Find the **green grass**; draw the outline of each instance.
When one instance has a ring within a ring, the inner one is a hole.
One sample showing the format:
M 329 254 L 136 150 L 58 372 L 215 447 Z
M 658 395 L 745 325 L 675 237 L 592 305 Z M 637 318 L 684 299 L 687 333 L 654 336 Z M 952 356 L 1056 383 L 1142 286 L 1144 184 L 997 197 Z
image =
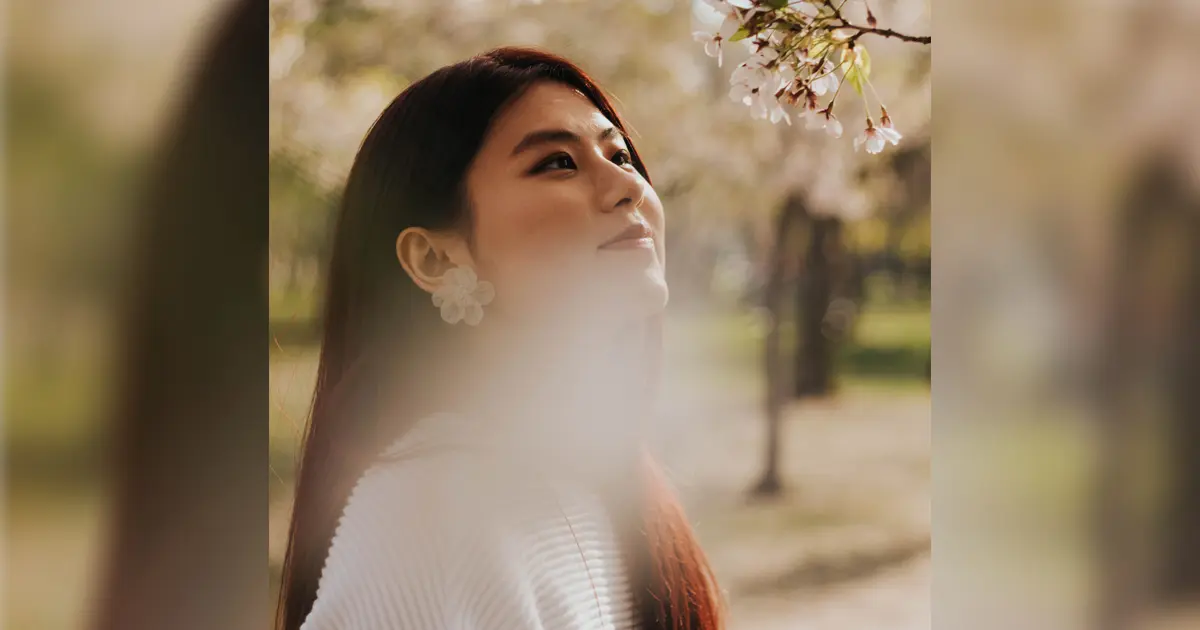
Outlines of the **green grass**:
M 854 333 L 853 345 L 864 347 L 913 347 L 928 348 L 930 341 L 930 314 L 927 304 L 922 308 L 869 308 L 863 312 Z
M 312 291 L 273 291 L 270 296 L 269 307 L 271 321 L 285 321 L 308 320 L 314 318 L 318 313 L 318 303 L 317 296 Z
M 866 387 L 924 386 L 925 369 L 930 350 L 930 316 L 927 304 L 901 307 L 868 309 L 859 318 L 852 338 L 841 347 L 838 358 L 838 375 L 843 384 Z M 680 358 L 696 360 L 679 362 L 702 372 L 718 371 L 734 382 L 747 380 L 736 376 L 738 372 L 756 377 L 762 371 L 763 327 L 752 313 L 731 310 L 703 315 L 690 315 L 671 320 L 668 332 L 668 353 Z M 796 343 L 793 327 L 785 323 L 781 328 L 781 342 L 786 351 Z

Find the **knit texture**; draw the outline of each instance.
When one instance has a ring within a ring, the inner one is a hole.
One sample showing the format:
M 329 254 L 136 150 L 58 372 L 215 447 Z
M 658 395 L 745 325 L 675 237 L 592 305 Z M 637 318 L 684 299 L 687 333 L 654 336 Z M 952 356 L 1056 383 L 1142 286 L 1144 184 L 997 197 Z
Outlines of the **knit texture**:
M 480 448 L 468 423 L 451 416 L 435 416 L 425 420 L 386 454 L 399 459 L 376 464 L 361 477 L 344 509 L 322 572 L 314 606 L 300 630 L 632 630 L 634 626 L 632 599 L 625 566 L 605 508 L 596 496 L 561 481 L 549 481 Z

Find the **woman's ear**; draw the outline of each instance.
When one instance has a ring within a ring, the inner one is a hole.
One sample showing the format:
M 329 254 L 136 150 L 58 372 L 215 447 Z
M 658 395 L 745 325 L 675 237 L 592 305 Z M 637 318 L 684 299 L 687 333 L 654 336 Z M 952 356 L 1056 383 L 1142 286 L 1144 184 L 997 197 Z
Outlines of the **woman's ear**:
M 424 228 L 410 227 L 401 232 L 396 241 L 396 251 L 399 262 L 414 283 L 426 292 L 432 293 L 442 285 L 444 273 L 457 266 L 471 266 L 469 251 L 465 246 L 465 242 L 457 234 L 433 232 Z

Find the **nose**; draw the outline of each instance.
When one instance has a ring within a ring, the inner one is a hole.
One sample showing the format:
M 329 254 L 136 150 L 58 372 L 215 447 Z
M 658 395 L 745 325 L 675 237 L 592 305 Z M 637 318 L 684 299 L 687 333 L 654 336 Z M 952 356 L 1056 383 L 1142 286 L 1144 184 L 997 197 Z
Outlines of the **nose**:
M 599 184 L 600 192 L 600 208 L 602 212 L 609 213 L 622 210 L 630 211 L 640 207 L 645 198 L 646 192 L 646 182 L 635 169 L 620 166 L 611 162 L 607 162 L 608 166 L 604 168 L 604 173 Z

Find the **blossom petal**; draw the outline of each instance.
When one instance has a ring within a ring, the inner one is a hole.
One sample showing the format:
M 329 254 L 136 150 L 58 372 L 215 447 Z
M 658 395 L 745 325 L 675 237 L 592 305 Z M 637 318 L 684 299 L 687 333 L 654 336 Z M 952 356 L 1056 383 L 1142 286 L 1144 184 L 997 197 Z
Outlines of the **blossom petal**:
M 882 127 L 877 128 L 877 133 L 887 141 L 894 145 L 898 145 L 899 140 L 902 138 L 901 134 L 892 127 Z
M 764 107 L 759 99 L 753 99 L 750 104 L 751 110 L 751 117 L 757 120 L 762 119 L 767 117 L 768 113 L 765 107 Z
M 463 318 L 465 309 L 462 304 L 456 301 L 447 301 L 442 304 L 440 311 L 441 317 L 448 323 L 455 324 Z
M 731 73 L 730 78 L 730 83 L 733 85 L 742 84 L 746 83 L 748 78 L 751 76 L 751 72 L 747 65 L 744 62 L 738 65 Z
M 843 127 L 841 122 L 836 119 L 830 119 L 826 127 L 826 131 L 834 138 L 840 138 L 843 133 Z
M 734 8 L 723 0 L 704 0 L 707 5 L 715 11 L 716 11 L 722 15 L 728 15 Z
M 720 56 L 721 50 L 720 42 L 715 39 L 710 39 L 705 42 L 704 49 L 707 56 L 716 58 Z
M 469 326 L 477 326 L 482 320 L 484 313 L 482 306 L 477 303 L 472 303 L 472 304 L 465 306 L 463 319 Z
M 811 82 L 811 86 L 814 93 L 819 96 L 837 90 L 838 82 L 836 75 L 831 72 L 819 77 Z
M 778 75 L 781 83 L 781 87 L 786 87 L 790 85 L 794 82 L 796 75 L 795 71 L 789 64 L 780 64 L 778 71 Z
M 880 153 L 886 144 L 886 142 L 882 136 L 877 133 L 870 135 L 866 140 L 866 148 L 868 153 L 875 154 Z
M 776 124 L 781 120 L 785 120 L 790 127 L 791 123 L 790 117 L 786 111 L 777 103 L 771 110 L 770 117 L 772 124 Z
M 487 305 L 495 298 L 495 289 L 493 284 L 488 281 L 480 281 L 473 295 L 474 299 L 481 305 Z
M 751 9 L 755 7 L 754 0 L 725 0 L 731 6 L 743 9 Z
M 716 35 L 725 40 L 729 39 L 741 28 L 741 24 L 737 17 L 732 14 L 727 15 L 718 29 Z
M 750 88 L 743 84 L 739 84 L 731 87 L 729 94 L 730 99 L 736 102 L 744 102 L 752 93 Z
M 473 290 L 475 282 L 475 274 L 469 267 L 454 267 L 445 272 L 442 290 L 447 291 L 446 295 L 453 294 L 460 290 L 464 290 L 468 291 Z
M 815 6 L 809 2 L 800 0 L 793 0 L 789 2 L 789 6 L 804 15 L 810 18 L 818 17 L 819 11 L 816 6 Z
M 474 269 L 470 267 L 461 267 L 462 271 L 463 286 L 470 291 L 474 290 L 478 282 L 478 277 Z

